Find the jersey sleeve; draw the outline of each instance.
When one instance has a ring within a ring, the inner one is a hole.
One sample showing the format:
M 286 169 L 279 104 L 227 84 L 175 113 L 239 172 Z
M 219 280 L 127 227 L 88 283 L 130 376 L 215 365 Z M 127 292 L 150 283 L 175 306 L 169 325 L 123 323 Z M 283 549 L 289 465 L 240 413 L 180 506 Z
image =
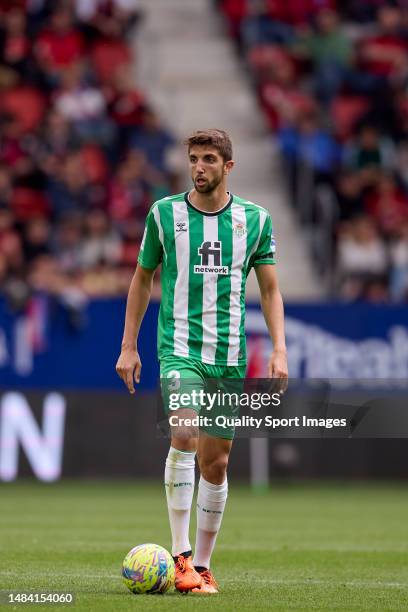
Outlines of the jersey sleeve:
M 158 266 L 162 259 L 163 249 L 159 236 L 159 230 L 153 213 L 153 209 L 151 209 L 147 217 L 142 241 L 138 258 L 138 263 L 143 267 L 149 269 L 154 269 Z
M 255 266 L 263 264 L 275 264 L 276 262 L 275 256 L 276 252 L 276 248 L 271 217 L 268 214 L 265 221 L 257 249 L 252 258 L 251 266 Z

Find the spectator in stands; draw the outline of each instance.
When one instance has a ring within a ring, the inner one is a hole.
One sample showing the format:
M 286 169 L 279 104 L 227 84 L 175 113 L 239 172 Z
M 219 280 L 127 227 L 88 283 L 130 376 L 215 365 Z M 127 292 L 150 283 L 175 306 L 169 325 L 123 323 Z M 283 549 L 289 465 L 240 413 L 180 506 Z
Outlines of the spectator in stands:
M 278 4 L 283 7 L 287 15 L 286 20 L 298 29 L 306 26 L 312 22 L 320 11 L 324 9 L 336 9 L 336 0 L 278 0 L 278 3 L 274 0 L 269 0 L 270 2 L 272 12 Z
M 43 127 L 36 137 L 31 141 L 31 146 L 30 151 L 33 158 L 46 175 L 53 177 L 58 173 L 59 165 L 69 153 L 73 152 L 79 148 L 79 140 L 72 130 L 69 122 L 61 114 L 54 110 L 50 110 L 49 114 L 46 117 Z
M 158 114 L 149 108 L 142 110 L 141 119 L 142 122 L 141 127 L 135 129 L 134 133 L 130 140 L 130 146 L 132 149 L 142 151 L 146 158 L 147 164 L 146 168 L 148 179 L 152 186 L 151 197 L 153 201 L 162 198 L 170 191 L 175 192 L 179 191 L 180 156 L 175 140 L 172 134 L 162 126 Z
M 98 208 L 89 212 L 85 218 L 85 234 L 81 249 L 81 264 L 84 269 L 88 269 L 102 264 L 114 266 L 118 263 L 121 251 L 121 240 L 119 234 L 113 227 L 106 213 Z
M 348 0 L 338 3 L 322 0 L 263 0 L 252 2 L 221 0 L 221 9 L 229 20 L 233 34 L 242 37 L 262 105 L 285 161 L 291 196 L 302 222 L 308 222 L 317 241 L 322 230 L 339 237 L 338 249 L 339 267 L 345 269 L 345 285 L 339 284 L 342 294 L 377 301 L 386 299 L 388 294 L 387 255 L 384 240 L 392 243 L 398 262 L 403 260 L 406 239 L 399 236 L 400 226 L 405 227 L 408 205 L 408 88 L 408 10 L 402 2 L 383 0 Z M 404 283 L 393 279 L 392 294 L 408 298 Z M 359 266 L 364 271 L 369 252 L 379 266 L 360 275 Z M 326 215 L 322 213 L 322 202 L 335 204 Z M 397 271 L 395 277 L 401 279 L 403 274 Z
M 339 221 L 348 221 L 356 217 L 360 217 L 364 213 L 363 196 L 363 186 L 358 173 L 351 171 L 344 171 L 339 176 L 336 182 L 336 191 L 339 210 Z
M 12 189 L 11 174 L 5 165 L 1 166 L 0 164 L 0 211 L 8 210 L 10 205 L 12 194 Z M 0 233 L 1 231 L 1 222 L 0 224 Z
M 30 55 L 31 42 L 26 30 L 27 26 L 26 17 L 22 8 L 16 7 L 11 9 L 4 14 L 4 28 L 0 32 L 0 63 L 4 64 L 17 73 L 21 77 L 28 76 L 29 72 Z
M 168 193 L 173 171 L 170 157 L 173 137 L 160 126 L 158 118 L 147 111 L 144 95 L 133 84 L 129 65 L 132 55 L 126 37 L 139 16 L 137 0 L 9 0 L 0 6 L 0 253 L 0 288 L 7 291 L 12 303 L 21 306 L 30 294 L 30 289 L 50 292 L 66 305 L 75 320 L 80 319 L 86 292 L 93 295 L 126 293 L 133 272 L 142 235 L 145 215 L 151 201 Z M 138 142 L 129 152 L 130 137 Z
M 289 158 L 305 165 L 313 171 L 316 182 L 327 181 L 331 182 L 333 173 L 340 161 L 341 149 L 329 132 L 320 126 L 316 113 L 309 113 L 302 116 L 299 121 L 297 128 L 288 127 L 279 131 L 278 137 L 283 153 Z
M 96 266 L 85 271 L 81 278 L 81 288 L 85 294 L 90 297 L 97 297 L 102 295 L 107 296 L 115 296 L 125 293 L 126 282 L 130 282 L 131 276 L 126 270 L 114 269 L 105 263 L 101 262 Z
M 293 49 L 311 59 L 313 63 L 316 94 L 324 104 L 329 104 L 339 91 L 345 79 L 352 60 L 353 51 L 352 44 L 341 25 L 338 13 L 330 8 L 324 8 L 317 13 L 315 20 L 315 29 L 304 31 L 297 39 Z
M 250 48 L 256 45 L 262 45 L 272 43 L 286 44 L 292 41 L 294 37 L 294 32 L 291 24 L 287 23 L 287 8 L 283 2 L 268 2 L 268 0 L 255 0 L 247 4 L 247 13 L 241 25 L 241 31 L 242 41 L 246 48 Z
M 0 247 L 0 284 L 3 294 L 7 301 L 10 308 L 17 310 L 23 306 L 28 298 L 30 291 L 25 280 L 25 270 L 23 267 L 23 258 L 21 253 L 17 235 L 15 233 L 14 237 L 8 236 L 4 244 L 5 248 L 4 250 Z M 16 248 L 14 256 L 9 252 Z
M 316 108 L 316 101 L 308 94 L 299 89 L 294 61 L 289 56 L 282 54 L 277 61 L 273 62 L 269 68 L 269 77 L 265 82 L 260 84 L 260 96 L 268 117 L 270 126 L 273 130 L 282 129 L 286 126 L 292 126 L 298 122 L 301 115 L 313 112 Z
M 365 124 L 359 129 L 356 142 L 349 144 L 345 151 L 345 161 L 348 166 L 357 170 L 362 170 L 368 168 L 372 168 L 376 170 L 380 168 L 388 168 L 392 167 L 394 160 L 394 147 L 392 143 L 389 139 L 380 136 L 378 129 L 373 125 L 369 125 Z
M 105 87 L 105 95 L 107 99 L 109 115 L 116 125 L 118 132 L 118 142 L 120 150 L 125 150 L 128 148 L 129 140 L 135 128 L 140 127 L 142 123 L 142 112 L 145 105 L 145 100 L 142 92 L 134 87 L 128 65 L 121 65 L 116 69 L 113 82 L 111 88 Z
M 17 232 L 12 230 L 7 232 L 2 236 L 0 249 L 6 260 L 8 270 L 10 275 L 16 278 L 23 278 L 25 270 L 25 263 L 21 237 Z
M 408 196 L 401 190 L 392 174 L 383 173 L 379 178 L 377 186 L 374 191 L 367 196 L 365 202 L 366 209 L 368 212 L 377 223 L 380 230 L 384 235 L 393 236 L 399 229 L 400 225 L 408 220 Z
M 395 164 L 396 159 L 395 154 L 395 147 L 391 139 L 385 136 L 381 136 L 377 128 L 371 125 L 363 125 L 358 132 L 357 138 L 346 145 L 344 149 L 344 164 L 348 169 L 353 170 L 358 173 L 362 188 L 368 189 L 376 186 L 379 175 L 379 170 L 384 170 L 391 171 Z
M 20 186 L 15 186 L 13 193 L 12 209 L 19 224 L 24 224 L 34 217 L 39 216 L 47 216 L 49 213 L 49 202 L 43 191 L 35 188 Z
M 0 286 L 4 287 L 7 281 L 8 273 L 8 267 L 6 257 L 0 250 Z
M 55 109 L 64 119 L 70 123 L 73 133 L 81 143 L 90 142 L 96 142 L 105 146 L 108 152 L 112 152 L 111 148 L 114 146 L 115 133 L 113 124 L 106 115 L 106 106 L 105 99 L 101 90 L 87 83 L 84 74 L 84 64 L 77 62 L 66 68 L 61 74 L 61 88 L 55 93 Z
M 82 216 L 71 212 L 65 214 L 58 224 L 54 238 L 53 250 L 59 270 L 66 273 L 74 273 L 81 269 L 82 263 L 81 254 L 81 250 L 83 242 L 83 225 Z
M 370 280 L 366 282 L 365 290 L 363 295 L 363 299 L 369 302 L 376 304 L 383 304 L 388 302 L 390 298 L 388 286 L 388 281 L 386 277 L 383 278 Z
M 139 151 L 131 151 L 118 168 L 116 175 L 111 184 L 110 193 L 109 212 L 113 220 L 122 228 L 127 225 L 128 221 L 136 218 L 139 222 L 141 232 L 144 225 L 143 221 L 148 208 L 151 197 L 151 186 L 148 181 L 149 172 L 144 154 Z
M 120 264 L 125 267 L 129 268 L 133 271 L 138 256 L 141 239 L 143 232 L 143 227 L 141 219 L 142 218 L 132 217 L 122 227 L 122 240 L 120 258 Z M 155 279 L 156 281 L 156 274 Z
M 74 0 L 76 14 L 78 19 L 86 26 L 86 34 L 92 38 L 101 37 L 99 36 L 108 37 L 120 38 L 128 33 L 132 25 L 137 21 L 140 16 L 137 4 L 137 0 Z
M 51 253 L 51 227 L 47 218 L 43 217 L 34 217 L 25 224 L 24 231 L 24 240 L 23 244 L 25 260 L 29 263 L 32 263 L 38 256 L 47 255 Z
M 401 181 L 405 193 L 408 193 L 408 140 L 402 140 L 399 144 L 398 149 L 396 155 L 396 170 Z
M 105 87 L 111 87 L 115 80 L 115 76 L 117 71 L 120 67 L 129 65 L 131 62 L 131 56 L 129 48 L 121 37 L 113 38 L 99 37 L 93 44 L 90 50 L 89 60 L 90 59 L 94 74 L 101 86 Z
M 14 172 L 20 160 L 26 156 L 22 145 L 22 136 L 20 126 L 13 116 L 4 113 L 0 118 L 0 163 L 7 167 L 11 173 Z
M 389 78 L 398 76 L 400 72 L 406 69 L 408 45 L 407 41 L 403 35 L 401 30 L 402 20 L 402 13 L 400 8 L 396 5 L 387 3 L 379 7 L 377 14 L 378 33 L 363 40 L 360 49 L 361 67 L 366 71 L 378 77 Z
M 340 160 L 341 148 L 329 132 L 321 127 L 316 114 L 308 114 L 301 118 L 299 126 L 300 141 L 299 146 L 299 151 L 300 159 L 311 167 L 319 180 L 319 177 L 331 179 L 333 171 L 336 169 Z
M 29 271 L 28 278 L 29 283 L 35 292 L 46 292 L 55 297 L 64 308 L 66 312 L 69 324 L 74 331 L 79 331 L 83 326 L 86 320 L 85 311 L 85 307 L 87 303 L 87 297 L 82 289 L 80 279 L 73 269 L 70 275 L 61 271 L 57 261 L 52 257 L 48 255 L 43 255 L 35 260 Z
M 36 58 L 42 70 L 46 76 L 49 86 L 53 87 L 58 83 L 62 71 L 83 58 L 85 47 L 83 36 L 75 27 L 72 12 L 68 6 L 63 4 L 57 4 L 49 18 L 48 25 L 40 34 L 35 43 L 35 52 Z
M 391 296 L 394 301 L 408 300 L 408 222 L 406 221 L 398 228 L 391 246 L 391 277 L 390 290 Z
M 375 21 L 378 9 L 384 2 L 384 0 L 342 0 L 342 8 L 352 22 L 356 21 L 362 24 L 371 24 Z
M 0 254 L 1 252 L 6 259 L 6 254 L 7 246 L 3 248 L 3 245 L 7 245 L 7 241 L 11 235 L 12 236 L 19 237 L 15 228 L 15 219 L 12 212 L 8 206 L 0 206 Z
M 62 163 L 58 167 L 58 172 L 56 177 L 50 177 L 48 190 L 50 198 L 52 202 L 52 209 L 53 217 L 57 220 L 66 214 L 85 212 L 91 207 L 91 195 L 90 186 L 83 168 L 83 160 L 80 152 L 76 152 L 68 155 Z
M 175 141 L 172 135 L 161 124 L 158 114 L 150 108 L 145 107 L 141 114 L 141 126 L 136 128 L 130 143 L 132 148 L 142 151 L 145 155 L 148 162 L 153 168 L 164 176 L 166 176 L 167 170 L 166 157 L 170 149 L 175 145 Z
M 1 180 L 2 181 L 4 176 L 8 182 L 8 175 L 6 170 L 0 167 L 0 240 L 3 233 L 13 228 L 15 220 L 10 207 L 9 202 L 3 199 Z
M 64 286 L 67 286 L 69 275 L 62 273 L 58 260 L 48 254 L 43 254 L 34 260 L 29 267 L 27 278 L 31 287 L 36 291 L 49 293 L 53 295 L 57 295 L 64 290 Z
M 319 185 L 331 185 L 334 181 L 334 174 L 339 164 L 341 155 L 341 148 L 332 136 L 329 131 L 320 127 L 317 115 L 313 112 L 301 116 L 296 127 L 287 127 L 278 131 L 277 139 L 285 160 L 286 175 L 289 180 L 288 188 L 295 206 L 299 213 L 303 223 L 311 223 L 315 215 L 315 202 L 312 191 Z
M 373 282 L 383 282 L 386 277 L 388 268 L 388 259 L 386 247 L 381 239 L 373 221 L 368 216 L 362 216 L 345 226 L 338 240 L 338 273 L 340 281 L 340 291 L 342 296 L 347 299 L 354 299 L 363 298 L 368 285 Z

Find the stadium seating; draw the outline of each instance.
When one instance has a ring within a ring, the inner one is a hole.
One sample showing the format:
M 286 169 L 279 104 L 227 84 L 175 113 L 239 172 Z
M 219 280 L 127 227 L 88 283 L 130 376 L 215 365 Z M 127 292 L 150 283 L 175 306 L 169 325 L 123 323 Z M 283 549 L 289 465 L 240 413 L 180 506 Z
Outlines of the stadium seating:
M 166 166 L 166 152 L 174 141 L 150 107 L 148 101 L 133 79 L 135 57 L 132 50 L 140 16 L 133 3 L 99 1 L 84 3 L 79 0 L 68 2 L 24 2 L 0 2 L 0 251 L 1 271 L 0 290 L 14 307 L 27 307 L 19 297 L 24 294 L 28 299 L 34 287 L 48 291 L 62 301 L 72 288 L 85 298 L 89 295 L 124 295 L 135 267 L 147 209 L 157 195 L 165 195 L 174 189 L 177 175 Z M 161 162 L 159 171 L 149 157 L 152 139 Z M 117 273 L 118 282 L 111 282 Z M 90 252 L 99 256 L 90 258 Z
M 408 10 L 403 2 L 349 0 L 344 2 L 305 0 L 301 2 L 274 0 L 232 2 L 220 0 L 218 4 L 244 63 L 248 68 L 269 128 L 280 148 L 287 177 L 289 198 L 296 209 L 302 230 L 309 239 L 312 253 L 329 293 L 348 300 L 399 301 L 408 299 L 408 180 L 406 167 L 408 130 L 407 114 L 408 43 L 407 28 Z M 374 261 L 379 252 L 385 257 L 384 265 L 378 266 Z M 353 256 L 353 262 L 343 256 L 346 248 Z

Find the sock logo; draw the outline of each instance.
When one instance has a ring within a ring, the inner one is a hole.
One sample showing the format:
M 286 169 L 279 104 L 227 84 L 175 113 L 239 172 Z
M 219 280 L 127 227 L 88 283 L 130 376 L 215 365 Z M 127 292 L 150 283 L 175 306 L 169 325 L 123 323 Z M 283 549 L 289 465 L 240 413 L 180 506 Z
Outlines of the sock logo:
M 187 486 L 192 487 L 194 483 L 190 482 L 177 482 L 179 483 L 171 482 L 165 482 L 165 486 L 168 487 L 173 486 L 173 488 L 177 488 Z
M 199 510 L 201 510 L 206 513 L 221 514 L 223 514 L 223 512 L 218 510 L 214 510 L 205 508 L 201 506 L 197 503 L 197 506 Z

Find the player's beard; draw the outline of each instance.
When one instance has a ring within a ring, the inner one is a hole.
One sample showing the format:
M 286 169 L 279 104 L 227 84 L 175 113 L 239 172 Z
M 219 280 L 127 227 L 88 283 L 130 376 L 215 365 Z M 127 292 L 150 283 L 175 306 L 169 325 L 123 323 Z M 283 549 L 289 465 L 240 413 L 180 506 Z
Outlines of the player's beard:
M 210 193 L 214 191 L 219 185 L 222 182 L 223 174 L 221 171 L 220 174 L 212 179 L 211 181 L 207 179 L 206 179 L 206 183 L 202 185 L 197 185 L 197 178 L 204 178 L 206 177 L 196 177 L 193 182 L 194 182 L 194 186 L 197 192 L 204 194 L 205 193 Z

